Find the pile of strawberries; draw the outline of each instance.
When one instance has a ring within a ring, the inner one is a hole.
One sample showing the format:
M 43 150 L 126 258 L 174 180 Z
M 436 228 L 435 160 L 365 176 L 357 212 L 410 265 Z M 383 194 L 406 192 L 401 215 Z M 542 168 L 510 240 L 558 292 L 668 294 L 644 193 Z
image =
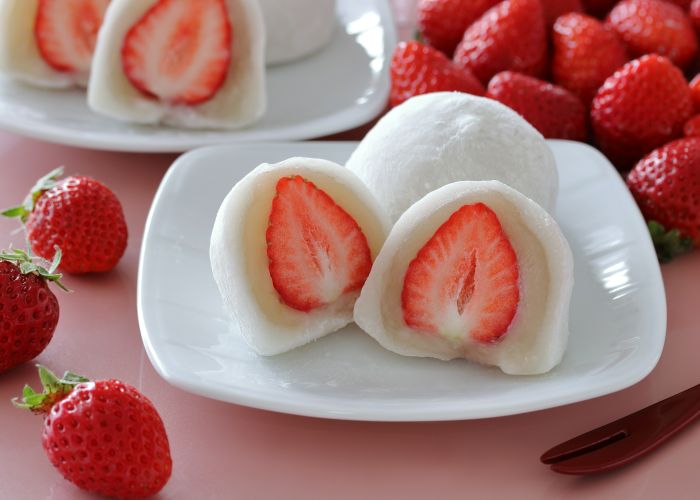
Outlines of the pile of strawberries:
M 627 182 L 646 218 L 655 222 L 653 233 L 663 260 L 700 243 L 700 76 L 692 78 L 700 69 L 698 38 L 700 31 L 700 0 L 475 0 L 420 0 L 418 6 L 419 40 L 400 43 L 394 54 L 391 66 L 391 106 L 398 105 L 415 95 L 438 91 L 459 91 L 495 99 L 517 111 L 546 137 L 590 142 L 601 150 L 621 171 L 635 167 Z M 668 234 L 662 227 L 674 230 Z

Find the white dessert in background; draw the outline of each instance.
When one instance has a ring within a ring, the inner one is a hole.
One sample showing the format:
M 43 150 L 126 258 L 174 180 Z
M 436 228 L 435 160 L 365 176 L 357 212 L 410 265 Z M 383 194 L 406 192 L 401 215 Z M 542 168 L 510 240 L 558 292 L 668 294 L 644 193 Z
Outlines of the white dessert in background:
M 387 349 L 406 356 L 432 357 L 444 360 L 462 358 L 498 367 L 507 374 L 526 375 L 546 373 L 561 361 L 567 343 L 569 306 L 573 284 L 573 262 L 571 250 L 555 221 L 542 207 L 513 189 L 497 181 L 451 183 L 429 194 L 409 208 L 396 223 L 376 260 L 355 307 L 354 319 L 358 325 Z
M 365 137 L 347 163 L 347 167 L 360 177 L 380 201 L 394 222 L 415 202 L 431 191 L 453 182 L 469 180 L 498 180 L 516 189 L 549 211 L 553 210 L 558 190 L 558 176 L 554 158 L 542 135 L 513 110 L 493 100 L 460 93 L 441 92 L 418 96 L 389 111 Z
M 278 64 L 293 61 L 316 52 L 329 43 L 336 26 L 336 0 L 259 0 L 262 11 L 267 34 L 266 49 L 266 60 L 268 64 Z
M 293 158 L 274 165 L 260 165 L 235 185 L 219 208 L 211 238 L 210 255 L 213 275 L 232 320 L 232 326 L 259 355 L 274 355 L 287 351 L 333 332 L 352 322 L 354 303 L 388 232 L 389 220 L 369 191 L 356 176 L 342 166 L 324 160 Z
M 88 93 L 88 105 L 96 112 L 116 119 L 144 124 L 165 124 L 186 128 L 240 128 L 255 122 L 263 115 L 266 106 L 263 21 L 257 0 L 112 0 L 98 38 Z
M 37 86 L 51 88 L 65 88 L 87 85 L 95 40 L 103 18 L 110 0 L 54 0 L 41 2 L 37 0 L 0 0 L 0 72 L 20 81 Z

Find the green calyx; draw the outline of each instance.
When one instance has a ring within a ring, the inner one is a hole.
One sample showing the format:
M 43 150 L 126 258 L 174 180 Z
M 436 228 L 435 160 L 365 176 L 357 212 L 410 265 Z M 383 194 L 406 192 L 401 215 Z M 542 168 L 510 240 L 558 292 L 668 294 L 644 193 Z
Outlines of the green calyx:
M 16 408 L 27 409 L 35 413 L 47 414 L 55 404 L 69 395 L 75 386 L 81 383 L 90 382 L 87 378 L 68 372 L 60 379 L 49 369 L 41 365 L 37 365 L 39 375 L 43 388 L 43 392 L 38 393 L 32 389 L 29 385 L 25 385 L 21 398 L 13 398 L 12 402 Z
M 71 291 L 61 283 L 62 274 L 56 272 L 62 257 L 62 253 L 59 247 L 55 246 L 55 253 L 52 262 L 48 264 L 48 268 L 41 265 L 42 261 L 33 255 L 21 249 L 13 249 L 0 251 L 0 261 L 8 261 L 13 263 L 18 266 L 22 274 L 35 274 L 48 281 L 53 282 L 64 291 Z
M 674 229 L 667 231 L 664 226 L 655 221 L 648 221 L 648 228 L 656 250 L 659 261 L 663 262 L 667 262 L 678 256 L 688 252 L 693 249 L 693 242 L 691 238 L 683 237 L 678 229 Z
M 60 167 L 53 170 L 37 181 L 21 205 L 7 209 L 1 212 L 0 215 L 10 218 L 19 218 L 24 224 L 33 210 L 39 197 L 46 191 L 56 186 L 58 178 L 62 176 L 64 172 L 64 168 Z

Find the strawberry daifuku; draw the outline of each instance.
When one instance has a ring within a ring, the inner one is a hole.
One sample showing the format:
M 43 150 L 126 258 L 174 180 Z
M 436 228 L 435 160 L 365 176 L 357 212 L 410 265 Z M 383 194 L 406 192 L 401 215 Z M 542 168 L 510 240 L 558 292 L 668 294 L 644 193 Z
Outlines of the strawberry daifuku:
M 494 100 L 456 92 L 437 92 L 412 98 L 387 113 L 366 136 L 348 161 L 347 167 L 359 176 L 374 194 L 394 221 L 416 201 L 431 191 L 450 183 L 465 180 L 498 180 L 513 187 L 549 210 L 553 208 L 558 190 L 558 175 L 552 153 L 541 134 L 514 111 Z
M 348 169 L 328 161 L 305 158 L 293 158 L 274 165 L 262 164 L 236 184 L 219 209 L 212 234 L 210 253 L 213 274 L 235 328 L 248 344 L 261 355 L 275 355 L 292 349 L 340 329 L 351 322 L 354 303 L 388 232 L 389 221 L 367 188 Z
M 498 367 L 506 373 L 516 375 L 539 374 L 550 370 L 560 362 L 567 344 L 569 304 L 573 285 L 573 258 L 568 244 L 552 217 L 533 201 L 498 181 L 463 181 L 445 186 L 429 194 L 409 208 L 396 223 L 376 260 L 355 307 L 354 316 L 356 323 L 386 348 L 402 355 L 437 358 L 443 360 L 463 358 Z
M 62 88 L 77 85 L 85 87 L 88 82 L 96 39 L 110 0 L 1 0 L 0 5 L 0 70 L 19 80 L 38 86 L 53 88 Z
M 266 104 L 264 74 L 264 29 L 259 5 L 254 0 L 113 0 L 105 18 L 95 52 L 94 67 L 88 91 L 88 103 L 94 111 L 117 119 L 147 124 L 163 123 L 186 128 L 238 128 L 251 124 L 263 115 Z

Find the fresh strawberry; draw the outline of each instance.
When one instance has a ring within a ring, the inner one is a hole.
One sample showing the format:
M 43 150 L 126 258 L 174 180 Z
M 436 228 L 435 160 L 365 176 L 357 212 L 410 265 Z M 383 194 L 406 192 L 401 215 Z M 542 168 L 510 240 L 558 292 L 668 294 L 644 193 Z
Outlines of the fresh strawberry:
M 470 339 L 485 343 L 497 343 L 506 333 L 517 311 L 520 297 L 519 290 L 519 267 L 516 255 L 495 213 L 483 203 L 462 206 L 441 226 L 417 254 L 408 267 L 404 280 L 401 298 L 404 322 L 410 327 L 459 342 Z
M 604 81 L 627 61 L 627 55 L 624 46 L 613 31 L 594 18 L 584 14 L 570 13 L 558 18 L 553 27 L 553 45 L 552 74 L 554 81 L 580 97 L 584 104 L 588 105 Z
M 593 16 L 601 19 L 605 17 L 617 2 L 617 0 L 582 0 L 585 12 Z
M 38 264 L 24 251 L 14 249 L 0 254 L 0 373 L 4 372 L 36 357 L 47 347 L 53 336 L 59 317 L 59 305 L 55 296 L 48 286 L 48 282 L 53 282 L 65 289 L 60 282 L 61 275 L 55 272 L 61 257 L 57 250 L 55 259 L 48 269 Z
M 598 145 L 603 152 L 620 168 L 629 168 L 645 154 L 673 139 L 682 136 L 684 122 L 693 114 L 693 103 L 688 85 L 681 71 L 666 58 L 656 55 L 648 55 L 628 63 L 607 79 L 593 100 L 591 110 L 591 120 Z
M 679 6 L 660 0 L 621 0 L 607 16 L 606 24 L 616 31 L 626 45 L 632 56 L 637 57 L 646 54 L 655 53 L 669 58 L 675 64 L 684 69 L 689 65 L 696 55 L 698 47 L 696 36 L 691 22 L 687 14 Z
M 581 0 L 541 0 L 547 27 L 552 26 L 557 19 L 562 15 L 572 12 L 582 12 L 583 8 Z
M 232 30 L 225 0 L 158 0 L 127 33 L 122 48 L 122 61 L 124 72 L 131 83 L 144 94 L 172 104 L 193 105 L 201 104 L 213 98 L 226 80 L 231 59 Z
M 698 114 L 689 119 L 684 125 L 684 136 L 689 137 L 700 137 L 700 114 Z
M 131 386 L 116 380 L 92 381 L 70 373 L 59 379 L 47 368 L 39 366 L 39 375 L 44 387 L 43 393 L 37 393 L 28 386 L 24 387 L 22 400 L 15 398 L 14 405 L 45 415 L 42 444 L 50 461 L 67 480 L 84 490 L 104 496 L 133 499 L 149 497 L 159 492 L 170 478 L 172 467 L 168 438 L 162 421 L 152 402 Z
M 700 0 L 693 0 L 689 10 L 689 16 L 697 33 L 700 32 Z
M 39 0 L 38 4 L 34 27 L 34 33 L 37 46 L 42 57 L 50 66 L 59 71 L 89 73 L 97 35 L 110 0 Z
M 552 84 L 520 73 L 505 71 L 496 75 L 488 85 L 487 96 L 500 102 L 518 112 L 546 138 L 554 138 L 584 141 L 587 135 L 587 114 L 586 109 L 579 98 L 564 88 Z
M 540 77 L 545 72 L 547 55 L 547 40 L 542 6 L 539 0 L 504 0 L 489 10 L 468 28 L 455 52 L 454 61 L 460 67 L 470 69 L 484 85 L 498 72 L 508 70 L 518 71 Z
M 450 56 L 461 40 L 466 29 L 485 12 L 501 0 L 420 0 L 418 4 L 418 27 L 421 38 L 426 43 Z
M 691 81 L 689 86 L 691 94 L 695 109 L 698 112 L 700 112 L 700 74 L 697 74 Z
M 391 64 L 391 85 L 390 102 L 391 106 L 396 106 L 408 99 L 417 95 L 441 91 L 459 91 L 476 95 L 484 95 L 484 89 L 480 82 L 476 79 L 469 69 L 458 68 L 442 53 L 432 48 L 415 41 L 401 42 L 394 51 Z
M 371 269 L 372 259 L 367 239 L 355 220 L 327 194 L 312 183 L 299 176 L 281 178 L 277 184 L 266 235 L 269 270 L 273 285 L 283 302 L 291 308 L 307 312 L 334 302 L 345 293 L 359 291 L 363 285 Z
M 38 181 L 22 205 L 3 211 L 2 215 L 9 217 L 19 217 L 25 225 L 28 240 L 34 253 L 48 261 L 55 257 L 55 248 L 60 247 L 63 253 L 60 269 L 69 273 L 105 272 L 115 267 L 125 251 L 128 233 L 121 204 L 112 191 L 94 179 L 80 176 L 71 176 L 60 181 L 56 180 L 64 173 L 60 167 Z
M 700 248 L 700 137 L 689 137 L 672 142 L 654 151 L 640 161 L 629 174 L 627 183 L 645 218 L 658 224 L 662 227 L 652 225 L 651 229 L 662 260 L 668 260 L 676 254 L 692 247 Z

